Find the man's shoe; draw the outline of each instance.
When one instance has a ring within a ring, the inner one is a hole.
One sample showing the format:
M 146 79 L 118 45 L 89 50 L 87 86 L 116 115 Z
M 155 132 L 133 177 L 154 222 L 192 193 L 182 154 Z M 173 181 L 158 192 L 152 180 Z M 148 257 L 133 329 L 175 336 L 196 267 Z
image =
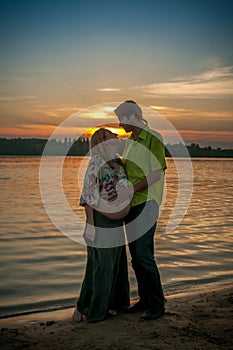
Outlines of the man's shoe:
M 154 308 L 153 308 L 149 310 L 145 313 L 143 314 L 142 318 L 147 321 L 150 320 L 154 320 L 159 318 L 160 317 L 164 315 L 165 312 L 165 308 L 163 304 L 162 306 Z
M 131 307 L 125 309 L 125 313 L 132 314 L 144 311 L 146 310 L 148 306 L 143 302 L 139 301 L 136 304 Z

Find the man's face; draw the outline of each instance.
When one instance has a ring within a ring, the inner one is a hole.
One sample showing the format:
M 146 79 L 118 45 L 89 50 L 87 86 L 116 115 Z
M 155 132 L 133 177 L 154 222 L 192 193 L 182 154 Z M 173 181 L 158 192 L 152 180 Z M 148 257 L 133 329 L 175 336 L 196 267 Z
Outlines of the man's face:
M 132 129 L 132 125 L 130 123 L 130 118 L 127 116 L 118 116 L 119 123 L 119 127 L 120 125 L 126 132 L 130 132 L 134 129 Z

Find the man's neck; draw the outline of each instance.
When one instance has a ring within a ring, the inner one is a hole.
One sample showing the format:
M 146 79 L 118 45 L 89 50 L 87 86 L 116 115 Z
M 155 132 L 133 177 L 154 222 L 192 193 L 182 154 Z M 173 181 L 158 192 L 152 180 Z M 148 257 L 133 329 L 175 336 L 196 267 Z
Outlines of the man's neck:
M 132 130 L 132 135 L 135 142 L 137 140 L 139 135 L 142 131 L 144 128 L 143 127 L 139 127 L 135 126 L 133 132 Z

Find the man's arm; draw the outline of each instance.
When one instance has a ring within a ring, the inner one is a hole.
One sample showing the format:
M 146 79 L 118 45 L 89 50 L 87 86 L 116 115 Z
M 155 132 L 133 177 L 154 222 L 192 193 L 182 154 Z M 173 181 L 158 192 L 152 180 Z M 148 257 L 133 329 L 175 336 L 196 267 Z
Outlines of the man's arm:
M 155 170 L 152 172 L 146 177 L 139 182 L 133 185 L 134 194 L 136 192 L 137 192 L 141 191 L 149 187 L 161 179 L 161 178 L 163 171 L 162 169 L 157 169 L 159 170 Z
M 145 177 L 139 182 L 131 186 L 127 189 L 128 188 L 119 188 L 120 192 L 118 194 L 110 195 L 108 198 L 109 201 L 115 200 L 118 196 L 119 194 L 123 201 L 123 199 L 129 197 L 127 196 L 132 196 L 132 194 L 143 190 L 149 187 L 155 183 L 160 180 L 163 173 L 164 172 L 163 169 L 157 169 L 149 174 L 147 177 Z

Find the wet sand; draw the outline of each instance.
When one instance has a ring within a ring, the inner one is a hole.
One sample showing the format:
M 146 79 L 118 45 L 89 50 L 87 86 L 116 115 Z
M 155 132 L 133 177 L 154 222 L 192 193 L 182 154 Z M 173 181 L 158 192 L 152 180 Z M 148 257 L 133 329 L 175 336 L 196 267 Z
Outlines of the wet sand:
M 150 350 L 177 350 L 198 350 L 233 349 L 233 287 L 228 286 L 220 288 L 215 287 L 211 289 L 190 293 L 167 296 L 166 314 L 162 317 L 153 321 L 145 321 L 140 318 L 141 314 L 128 315 L 124 314 L 119 314 L 101 322 L 89 325 L 86 321 L 76 324 L 71 321 L 72 310 L 68 309 L 60 311 L 36 314 L 0 320 L 0 346 L 1 350 L 12 349 L 33 349 L 37 350 L 54 349 L 70 350 L 74 349 L 109 350 L 133 350 L 137 349 Z

